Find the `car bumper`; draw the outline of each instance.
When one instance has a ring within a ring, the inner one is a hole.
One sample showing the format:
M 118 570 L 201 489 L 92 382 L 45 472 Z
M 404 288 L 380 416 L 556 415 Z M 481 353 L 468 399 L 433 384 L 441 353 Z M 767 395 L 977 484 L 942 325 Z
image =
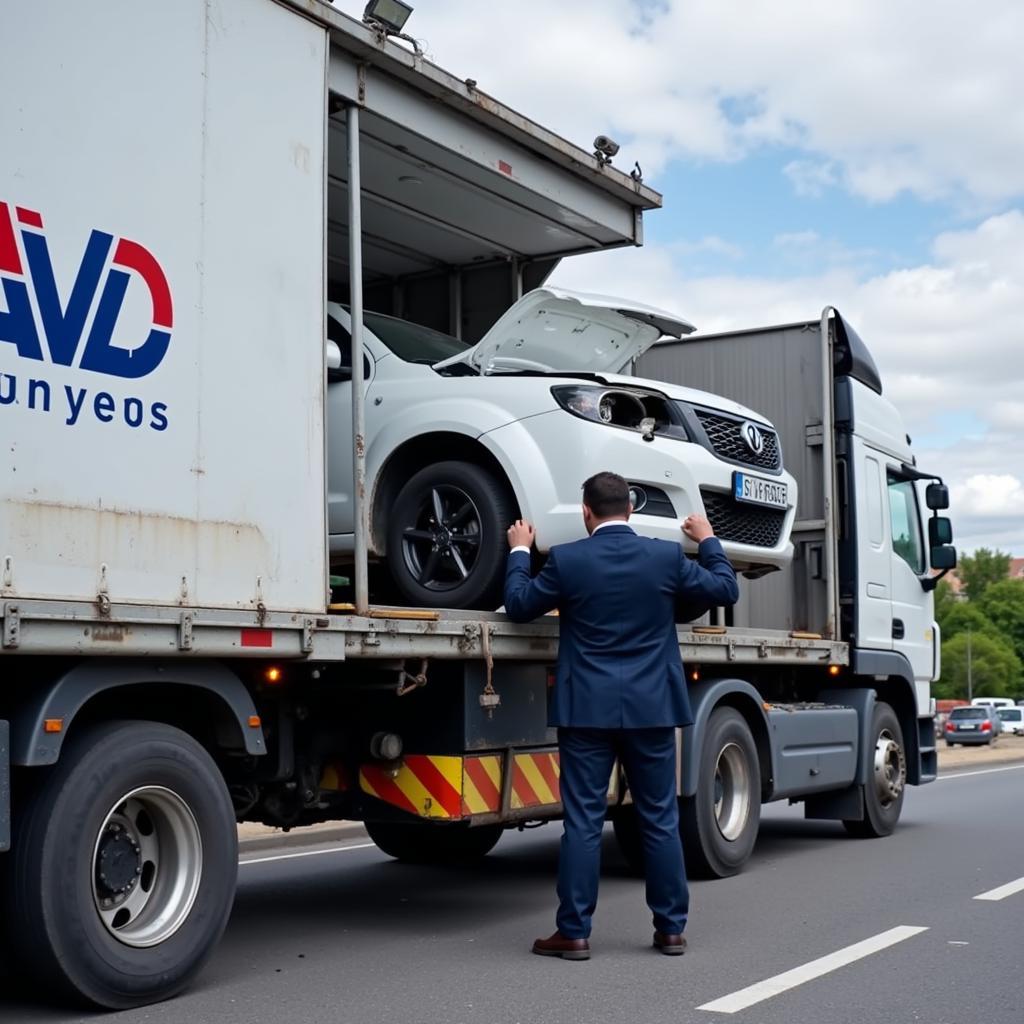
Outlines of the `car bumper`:
M 984 745 L 992 742 L 992 732 L 957 731 L 952 733 L 948 732 L 945 735 L 948 742 L 960 743 L 965 744 Z
M 642 535 L 677 542 L 681 541 L 680 521 L 690 514 L 708 514 L 730 560 L 739 568 L 758 566 L 784 567 L 792 558 L 790 533 L 795 515 L 797 484 L 787 472 L 777 475 L 732 465 L 721 460 L 699 445 L 662 437 L 647 443 L 638 433 L 594 423 L 558 410 L 510 423 L 479 438 L 498 459 L 511 480 L 522 514 L 535 525 L 540 550 L 585 536 L 581 515 L 581 485 L 587 477 L 602 470 L 622 474 L 631 484 L 663 491 L 671 505 L 671 516 L 634 513 L 630 522 Z M 737 470 L 775 481 L 786 482 L 790 507 L 776 514 L 763 512 L 758 506 L 742 505 L 732 500 L 733 472 Z M 736 538 L 753 530 L 772 537 L 772 544 L 753 544 Z M 685 548 L 694 553 L 697 546 L 686 539 Z

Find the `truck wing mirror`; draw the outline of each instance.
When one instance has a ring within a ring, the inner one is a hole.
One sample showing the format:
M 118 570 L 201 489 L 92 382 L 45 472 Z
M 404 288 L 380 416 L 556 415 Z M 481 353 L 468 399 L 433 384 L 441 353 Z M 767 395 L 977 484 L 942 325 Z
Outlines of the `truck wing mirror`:
M 929 544 L 932 549 L 940 548 L 952 542 L 952 529 L 951 520 L 946 517 L 934 516 L 928 521 Z
M 926 504 L 929 509 L 935 511 L 948 509 L 950 506 L 948 486 L 942 483 L 932 483 L 927 486 L 925 496 Z
M 956 549 L 949 545 L 932 545 L 930 551 L 930 562 L 932 570 L 940 570 L 936 575 L 921 578 L 922 589 L 927 592 L 935 590 L 940 580 L 951 570 L 957 567 L 957 556 Z

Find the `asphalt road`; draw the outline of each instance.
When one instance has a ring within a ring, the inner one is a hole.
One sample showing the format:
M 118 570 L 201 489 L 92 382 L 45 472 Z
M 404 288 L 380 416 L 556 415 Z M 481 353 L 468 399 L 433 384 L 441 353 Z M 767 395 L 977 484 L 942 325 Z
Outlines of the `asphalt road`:
M 236 909 L 224 942 L 194 989 L 172 1002 L 102 1018 L 109 1022 L 172 1024 L 452 1024 L 576 1022 L 818 1024 L 911 1024 L 1020 1024 L 1024 1017 L 1024 884 L 1007 886 L 1024 875 L 1024 764 L 948 775 L 929 787 L 909 790 L 900 830 L 880 842 L 848 839 L 839 824 L 802 821 L 798 808 L 766 807 L 757 850 L 745 873 L 733 879 L 693 883 L 688 955 L 666 958 L 649 949 L 651 931 L 641 883 L 627 874 L 609 833 L 591 961 L 577 964 L 531 956 L 531 939 L 551 931 L 559 825 L 506 836 L 482 866 L 461 872 L 396 865 L 357 837 L 342 850 L 260 851 L 242 868 Z M 98 1019 L 40 1006 L 9 977 L 0 977 L 0 1021 L 22 1024 Z

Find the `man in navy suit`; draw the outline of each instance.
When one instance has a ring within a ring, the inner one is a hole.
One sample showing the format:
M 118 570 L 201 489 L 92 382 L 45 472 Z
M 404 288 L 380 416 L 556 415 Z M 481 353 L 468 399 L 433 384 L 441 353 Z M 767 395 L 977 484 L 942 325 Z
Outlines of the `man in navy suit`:
M 705 607 L 732 605 L 738 598 L 737 578 L 708 522 L 703 516 L 689 516 L 681 530 L 698 543 L 699 565 L 685 556 L 681 544 L 639 537 L 627 523 L 632 509 L 627 482 L 607 471 L 589 478 L 583 486 L 583 517 L 589 538 L 553 547 L 539 576 L 530 578 L 530 551 L 534 537 L 533 526 L 519 519 L 507 532 L 510 547 L 504 595 L 506 612 L 513 621 L 525 622 L 557 608 L 560 616 L 560 645 L 550 724 L 558 728 L 564 827 L 559 864 L 557 930 L 550 938 L 535 941 L 533 953 L 576 960 L 588 959 L 591 922 L 598 895 L 601 837 L 607 809 L 607 789 L 616 757 L 622 761 L 642 832 L 647 881 L 646 896 L 654 921 L 654 947 L 670 956 L 684 953 L 689 898 L 679 832 L 676 778 L 676 727 L 692 723 L 675 623 L 676 602 Z

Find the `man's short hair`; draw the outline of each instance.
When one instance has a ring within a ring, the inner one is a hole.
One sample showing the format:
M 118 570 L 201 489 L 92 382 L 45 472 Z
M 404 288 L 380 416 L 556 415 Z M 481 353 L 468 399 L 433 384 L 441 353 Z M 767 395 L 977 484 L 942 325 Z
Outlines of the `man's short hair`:
M 597 518 L 606 518 L 612 516 L 626 516 L 631 505 L 629 487 L 625 479 L 619 475 L 611 472 L 600 472 L 587 479 L 583 485 L 583 503 L 588 506 Z

